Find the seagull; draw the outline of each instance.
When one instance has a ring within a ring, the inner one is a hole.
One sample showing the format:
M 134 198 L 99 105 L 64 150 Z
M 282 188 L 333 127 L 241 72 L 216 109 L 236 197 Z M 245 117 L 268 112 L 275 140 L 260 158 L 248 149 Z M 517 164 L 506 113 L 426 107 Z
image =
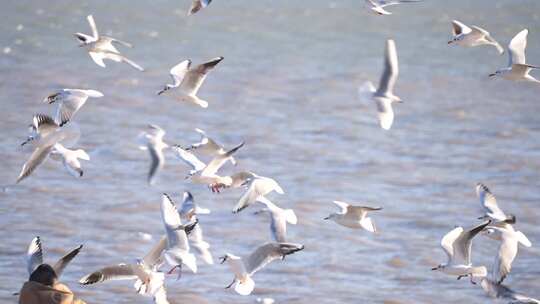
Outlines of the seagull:
M 521 232 L 515 230 L 511 224 L 500 224 L 489 226 L 485 229 L 486 234 L 491 238 L 498 239 L 500 240 L 500 244 L 496 258 L 491 273 L 491 280 L 497 284 L 501 284 L 511 270 L 511 264 L 517 255 L 518 249 L 518 244 L 521 244 L 526 247 L 531 247 L 532 245 L 526 236 Z
M 66 169 L 72 176 L 77 177 L 83 177 L 83 172 L 79 159 L 82 159 L 88 161 L 90 160 L 90 156 L 82 149 L 73 150 L 65 148 L 62 144 L 58 143 L 53 146 L 53 150 L 49 153 L 51 158 L 57 160 L 62 160 L 63 164 Z
M 266 208 L 256 212 L 256 214 L 263 212 L 269 212 L 271 219 L 271 224 L 270 228 L 274 241 L 282 243 L 286 241 L 286 229 L 287 223 L 295 225 L 297 224 L 297 219 L 296 215 L 292 209 L 283 209 L 279 207 L 263 196 L 261 196 L 256 200 L 260 203 L 264 204 Z
M 163 152 L 164 149 L 169 148 L 169 145 L 163 141 L 163 137 L 165 136 L 166 132 L 157 125 L 151 124 L 147 126 L 147 131 L 143 132 L 139 137 L 139 138 L 144 145 L 140 149 L 148 150 L 151 159 L 151 163 L 148 175 L 148 184 L 153 185 L 158 172 L 162 169 L 165 163 L 165 158 Z
M 107 36 L 100 36 L 98 33 L 96 24 L 92 15 L 88 15 L 87 18 L 89 24 L 92 31 L 92 36 L 81 33 L 75 33 L 74 35 L 80 42 L 80 47 L 84 47 L 88 52 L 93 61 L 98 65 L 105 68 L 106 66 L 103 60 L 106 59 L 118 62 L 124 62 L 136 69 L 140 71 L 144 71 L 144 69 L 134 62 L 122 55 L 114 45 L 113 43 L 117 43 L 124 46 L 131 48 L 132 44 Z
M 41 265 L 43 265 L 43 253 L 41 240 L 39 236 L 36 236 L 31 242 L 28 248 L 26 257 L 27 263 L 27 268 L 29 276 Z M 63 272 L 65 268 L 81 250 L 83 246 L 81 245 L 76 248 L 72 250 L 57 261 L 52 267 L 58 279 Z
M 32 142 L 34 146 L 34 150 L 24 165 L 16 181 L 18 183 L 32 174 L 37 167 L 45 161 L 57 143 L 63 140 L 78 135 L 75 135 L 68 130 L 60 127 L 51 117 L 41 114 L 36 114 L 33 118 L 33 125 L 32 123 L 33 134 L 21 145 L 24 145 L 29 142 Z
M 48 102 L 50 104 L 57 103 L 57 110 L 56 114 L 55 121 L 59 126 L 63 126 L 65 123 L 69 122 L 76 113 L 85 103 L 89 97 L 96 98 L 100 98 L 104 96 L 101 92 L 94 90 L 72 89 L 63 89 L 53 93 L 48 96 L 44 99 L 44 102 Z
M 469 27 L 457 20 L 453 20 L 452 25 L 453 35 L 452 40 L 448 41 L 448 44 L 452 44 L 454 43 L 461 46 L 469 47 L 473 47 L 483 45 L 492 45 L 498 50 L 499 54 L 503 54 L 504 50 L 496 40 L 491 37 L 489 32 L 479 27 L 475 26 Z
M 518 293 L 514 291 L 508 287 L 502 284 L 497 284 L 493 282 L 486 278 L 483 278 L 480 285 L 487 295 L 493 298 L 499 298 L 513 300 L 510 304 L 514 303 L 515 304 L 540 304 L 540 300 L 534 299 Z
M 448 256 L 448 260 L 446 264 L 441 264 L 436 267 L 432 268 L 432 270 L 438 270 L 449 275 L 457 275 L 458 280 L 469 275 L 471 283 L 476 284 L 473 280 L 473 277 L 483 277 L 487 276 L 487 270 L 485 266 L 472 267 L 471 259 L 472 239 L 486 227 L 491 223 L 491 219 L 468 230 L 465 230 L 461 227 L 457 227 L 450 231 L 442 238 L 441 243 L 442 248 Z
M 255 283 L 251 277 L 258 271 L 271 262 L 280 258 L 283 260 L 286 256 L 304 249 L 304 245 L 292 243 L 266 243 L 257 248 L 250 256 L 244 259 L 238 256 L 228 253 L 221 257 L 221 264 L 227 261 L 235 277 L 231 284 L 226 287 L 226 289 L 233 287 L 235 291 L 241 295 L 249 295 L 253 291 Z
M 218 57 L 192 68 L 191 69 L 191 60 L 185 60 L 176 65 L 170 70 L 170 74 L 173 80 L 173 84 L 167 84 L 162 90 L 157 93 L 159 95 L 167 93 L 171 93 L 177 99 L 181 101 L 190 102 L 200 106 L 203 108 L 208 108 L 208 102 L 197 97 L 197 94 L 207 75 L 216 65 L 224 59 L 224 57 Z
M 369 82 L 364 83 L 364 85 L 360 87 L 359 92 L 361 97 L 369 97 L 375 102 L 377 106 L 379 123 L 381 128 L 388 131 L 391 127 L 394 119 L 394 113 L 391 105 L 395 102 L 402 103 L 403 101 L 393 93 L 394 86 L 397 80 L 398 74 L 398 58 L 395 44 L 393 40 L 387 40 L 386 45 L 384 70 L 379 83 L 379 88 L 375 89 L 373 83 Z
M 88 285 L 113 280 L 135 280 L 134 287 L 139 294 L 154 296 L 154 298 L 159 298 L 161 302 L 155 301 L 157 304 L 168 303 L 163 301 L 163 296 L 166 301 L 166 292 L 164 288 L 164 273 L 157 270 L 162 265 L 162 253 L 166 247 L 167 243 L 166 237 L 162 237 L 158 243 L 141 259 L 137 260 L 136 263 L 128 264 L 120 264 L 104 267 L 85 276 L 80 279 L 79 283 L 83 285 Z
M 420 2 L 423 0 L 366 0 L 366 3 L 371 6 L 369 8 L 375 13 L 379 15 L 391 15 L 392 13 L 385 10 L 384 7 L 404 3 L 411 3 Z
M 489 75 L 490 77 L 499 76 L 508 80 L 533 82 L 540 83 L 540 81 L 529 74 L 532 69 L 539 69 L 540 67 L 526 64 L 525 50 L 527 43 L 528 30 L 524 29 L 515 36 L 510 42 L 508 46 L 509 62 L 508 67 L 497 70 L 496 72 Z
M 211 138 L 207 136 L 207 134 L 202 130 L 196 127 L 195 131 L 201 135 L 200 141 L 191 145 L 187 150 L 192 150 L 207 155 L 214 157 L 215 156 L 222 155 L 227 152 L 224 147 Z M 236 166 L 236 160 L 232 157 L 230 159 L 232 164 Z
M 496 200 L 495 196 L 491 192 L 487 186 L 481 183 L 477 183 L 476 188 L 476 192 L 482 206 L 485 211 L 485 215 L 477 219 L 490 219 L 496 222 L 503 222 L 509 220 L 515 222 L 515 215 L 506 215 L 499 207 Z
M 198 172 L 202 171 L 206 166 L 206 164 L 199 159 L 199 158 L 189 151 L 183 148 L 179 145 L 173 145 L 172 149 L 178 159 L 179 159 L 192 168 L 186 178 L 190 177 Z
M 343 226 L 356 229 L 363 229 L 373 233 L 377 231 L 373 222 L 371 218 L 367 217 L 368 212 L 382 210 L 382 207 L 378 207 L 354 206 L 344 202 L 338 201 L 334 201 L 332 202 L 342 209 L 339 213 L 332 213 L 327 217 L 323 219 L 328 220 L 332 220 L 337 223 Z
M 167 237 L 167 245 L 164 252 L 164 257 L 166 262 L 173 267 L 168 273 L 172 273 L 176 268 L 180 269 L 178 278 L 180 278 L 182 265 L 186 265 L 193 273 L 197 272 L 196 258 L 193 254 L 189 252 L 190 248 L 187 235 L 185 231 L 185 226 L 181 224 L 180 215 L 173 201 L 165 192 L 162 197 L 161 208 L 161 214 Z
M 188 13 L 188 17 L 189 16 L 196 13 L 203 8 L 207 7 L 212 1 L 213 0 L 193 0 L 189 11 Z
M 210 244 L 203 240 L 203 233 L 200 224 L 194 226 L 193 231 L 188 235 L 188 237 L 190 246 L 206 264 L 212 265 L 214 263 L 212 255 L 209 250 Z M 192 194 L 186 190 L 183 195 L 183 200 L 182 207 L 180 211 L 181 218 L 189 222 L 197 222 L 197 214 L 209 214 L 211 210 L 207 209 L 198 207 L 195 203 Z
M 224 187 L 230 187 L 232 184 L 232 178 L 229 176 L 221 176 L 217 174 L 217 171 L 229 160 L 231 156 L 241 148 L 244 144 L 244 142 L 240 143 L 240 144 L 228 151 L 224 154 L 214 157 L 202 170 L 198 171 L 191 175 L 192 182 L 199 184 L 206 184 L 211 188 L 213 192 L 219 192 L 219 188 Z
M 284 192 L 280 185 L 273 179 L 267 177 L 259 176 L 251 172 L 252 177 L 245 182 L 249 187 L 240 199 L 237 204 L 233 209 L 232 213 L 237 213 L 241 211 L 256 201 L 260 198 L 265 196 L 271 192 L 274 191 L 280 194 L 284 194 Z

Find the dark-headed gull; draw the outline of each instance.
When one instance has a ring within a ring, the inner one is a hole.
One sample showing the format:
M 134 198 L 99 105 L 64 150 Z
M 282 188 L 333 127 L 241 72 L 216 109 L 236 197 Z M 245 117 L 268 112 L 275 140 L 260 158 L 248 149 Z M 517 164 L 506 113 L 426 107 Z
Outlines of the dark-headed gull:
M 48 102 L 49 104 L 56 103 L 57 107 L 55 122 L 61 126 L 71 120 L 76 113 L 85 103 L 89 97 L 95 98 L 99 98 L 104 96 L 101 92 L 94 90 L 72 89 L 63 89 L 51 94 L 44 99 L 44 102 Z

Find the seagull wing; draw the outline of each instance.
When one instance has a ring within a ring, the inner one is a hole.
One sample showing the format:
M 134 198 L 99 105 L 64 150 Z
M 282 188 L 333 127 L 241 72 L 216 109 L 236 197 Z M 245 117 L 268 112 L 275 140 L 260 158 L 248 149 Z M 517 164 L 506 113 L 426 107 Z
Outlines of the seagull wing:
M 154 304 L 169 304 L 167 297 L 166 289 L 164 285 L 160 285 L 162 286 L 153 294 L 153 298 Z
M 31 275 L 36 268 L 40 265 L 43 264 L 43 254 L 41 241 L 39 236 L 36 236 L 31 242 L 28 248 L 26 257 L 28 274 Z
M 170 75 L 173 80 L 173 87 L 179 87 L 189 69 L 191 65 L 191 60 L 184 60 L 170 69 Z
M 181 160 L 192 168 L 195 172 L 202 171 L 206 166 L 207 165 L 200 160 L 192 153 L 183 149 L 182 147 L 178 146 L 173 146 L 173 151 L 174 151 L 177 158 Z
M 513 64 L 525 64 L 526 62 L 525 52 L 527 41 L 528 30 L 524 29 L 513 37 L 508 46 L 509 60 L 509 64 L 510 68 Z
M 201 175 L 206 176 L 214 176 L 219 169 L 224 165 L 227 160 L 244 145 L 244 141 L 238 145 L 225 153 L 217 156 L 208 163 L 208 164 L 201 173 Z
M 74 115 L 85 103 L 89 96 L 80 90 L 64 90 L 61 94 L 61 99 L 58 103 L 55 120 L 55 122 L 61 126 L 67 122 L 71 120 Z
M 182 226 L 180 216 L 174 203 L 171 199 L 167 194 L 163 194 L 161 206 L 161 213 L 164 226 L 166 231 L 168 244 L 167 249 L 178 248 L 182 250 L 189 251 L 189 247 L 188 240 L 186 233 Z
M 399 70 L 398 69 L 398 60 L 396 48 L 394 40 L 387 40 L 386 44 L 384 70 L 379 83 L 379 86 L 375 94 L 378 95 L 385 95 L 392 94 L 394 86 L 398 77 Z
M 87 18 L 87 20 L 91 29 L 92 33 L 92 35 L 96 41 L 99 37 L 99 35 L 95 21 L 92 15 L 88 15 Z
M 457 20 L 453 20 L 452 23 L 452 27 L 454 37 L 463 33 L 466 34 L 471 32 L 472 30 L 471 28 Z
M 212 0 L 193 0 L 189 11 L 188 14 L 189 15 L 195 14 L 203 8 L 207 7 L 210 4 Z
M 92 273 L 85 276 L 79 280 L 79 284 L 86 285 L 93 284 L 110 280 L 126 280 L 137 279 L 138 277 L 134 268 L 139 266 L 130 265 L 126 264 L 119 264 L 117 265 L 105 267 Z
M 62 132 L 56 131 L 53 133 L 48 135 L 40 141 L 38 145 L 34 150 L 29 159 L 24 165 L 16 181 L 18 183 L 30 175 L 47 157 L 56 143 L 62 139 L 66 135 Z
M 165 161 L 164 156 L 162 149 L 159 149 L 154 145 L 150 143 L 147 145 L 147 149 L 149 152 L 151 160 L 151 163 L 148 175 L 148 183 L 152 185 L 155 181 L 155 177 L 158 171 L 162 169 L 164 166 Z
M 208 72 L 213 69 L 216 65 L 224 59 L 224 57 L 217 57 L 205 63 L 199 65 L 191 69 L 186 73 L 184 78 L 180 86 L 184 93 L 188 95 L 196 95 L 200 87 L 204 81 L 206 77 Z
M 463 232 L 463 228 L 461 227 L 456 227 L 445 235 L 442 239 L 441 242 L 441 246 L 443 250 L 444 250 L 448 257 L 448 261 L 452 260 L 453 254 L 453 245 L 455 241 Z
M 502 283 L 511 270 L 511 265 L 517 254 L 518 250 L 518 241 L 515 232 L 502 228 L 496 227 L 492 227 L 502 232 L 502 238 L 494 264 L 492 270 L 492 279 L 498 284 Z
M 465 231 L 463 231 L 453 243 L 453 256 L 452 261 L 456 264 L 471 265 L 471 259 L 472 239 L 488 225 L 492 222 L 490 220 L 485 222 Z
M 507 219 L 506 214 L 499 208 L 497 203 L 496 198 L 491 192 L 488 187 L 483 184 L 479 183 L 476 187 L 476 192 L 481 204 L 485 211 L 488 216 L 494 219 L 499 221 L 503 221 Z
M 343 214 L 347 213 L 348 209 L 350 205 L 350 204 L 340 201 L 333 201 L 333 203 L 337 205 L 341 210 L 341 212 L 339 213 Z
M 75 258 L 83 247 L 84 246 L 80 245 L 61 258 L 54 264 L 53 268 L 57 276 L 60 277 L 63 272 L 63 271 L 68 264 Z
M 153 268 L 161 263 L 162 259 L 161 258 L 162 254 L 165 249 L 167 245 L 167 237 L 163 235 L 153 248 L 143 257 L 144 266 L 145 265 L 150 268 Z
M 246 269 L 249 275 L 254 275 L 253 274 L 261 269 L 274 260 L 282 257 L 282 254 L 279 248 L 279 243 L 267 243 L 257 248 L 247 259 Z

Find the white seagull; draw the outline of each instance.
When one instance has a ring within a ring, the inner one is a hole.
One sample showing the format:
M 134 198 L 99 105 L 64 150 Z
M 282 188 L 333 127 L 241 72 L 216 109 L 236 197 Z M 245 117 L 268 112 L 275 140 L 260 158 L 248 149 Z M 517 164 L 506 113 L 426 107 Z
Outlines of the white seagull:
M 284 194 L 284 192 L 280 185 L 273 179 L 268 177 L 261 176 L 251 173 L 252 176 L 245 182 L 248 187 L 246 191 L 239 200 L 237 204 L 233 209 L 232 213 L 237 213 L 241 211 L 256 201 L 260 198 L 265 196 L 271 192 L 274 191 L 280 194 Z
M 218 57 L 192 68 L 191 69 L 191 60 L 185 60 L 175 66 L 170 70 L 170 74 L 173 80 L 173 84 L 168 84 L 161 90 L 157 93 L 158 95 L 171 93 L 175 99 L 196 104 L 204 108 L 208 108 L 208 102 L 199 98 L 197 94 L 207 75 L 216 65 L 224 59 L 224 57 Z
M 214 157 L 216 156 L 225 154 L 227 152 L 223 146 L 208 136 L 202 129 L 196 128 L 195 131 L 200 134 L 201 138 L 199 142 L 193 144 L 185 150 L 190 150 Z M 230 159 L 232 164 L 236 166 L 236 160 L 232 157 Z
M 454 43 L 461 46 L 469 47 L 473 47 L 483 45 L 491 45 L 495 47 L 500 54 L 504 54 L 504 49 L 496 40 L 491 37 L 489 32 L 479 27 L 475 26 L 470 27 L 456 20 L 452 20 L 452 29 L 453 35 L 452 40 L 448 41 L 448 44 L 452 44 Z
M 72 176 L 77 177 L 83 177 L 83 171 L 79 159 L 89 161 L 90 157 L 85 151 L 81 149 L 73 150 L 65 148 L 62 144 L 58 143 L 53 146 L 53 150 L 49 153 L 51 158 L 57 160 L 61 160 L 63 164 L 66 169 Z
M 540 304 L 540 300 L 529 297 L 519 293 L 502 284 L 498 284 L 493 282 L 486 278 L 481 280 L 481 288 L 485 291 L 487 295 L 493 298 L 499 298 L 503 299 L 512 300 L 509 304 Z
M 144 146 L 139 147 L 144 150 L 148 150 L 151 159 L 151 163 L 148 175 L 148 184 L 153 185 L 158 172 L 164 167 L 165 161 L 163 150 L 170 147 L 168 144 L 164 142 L 163 137 L 165 136 L 166 132 L 157 125 L 150 124 L 145 132 L 141 133 L 139 139 Z
M 481 205 L 485 212 L 485 216 L 479 217 L 479 219 L 491 219 L 495 222 L 503 222 L 508 220 L 515 221 L 515 216 L 511 215 L 506 215 L 499 207 L 496 200 L 495 196 L 491 192 L 487 186 L 479 182 L 476 186 L 476 193 L 480 201 Z
M 31 242 L 28 248 L 26 257 L 28 274 L 31 275 L 37 267 L 43 264 L 43 255 L 42 244 L 39 236 L 36 236 Z M 59 278 L 65 268 L 73 259 L 79 253 L 83 246 L 81 245 L 76 248 L 72 250 L 57 261 L 52 267 L 57 277 Z
M 61 126 L 71 120 L 76 113 L 85 103 L 89 97 L 95 98 L 99 98 L 104 96 L 101 92 L 94 90 L 72 89 L 63 89 L 51 94 L 44 99 L 44 102 L 48 102 L 49 104 L 56 103 L 57 107 L 55 122 Z
M 441 246 L 447 255 L 448 259 L 447 264 L 441 264 L 436 267 L 432 268 L 432 270 L 437 270 L 449 275 L 456 275 L 458 280 L 469 275 L 471 283 L 476 284 L 473 280 L 474 277 L 483 277 L 487 276 L 487 270 L 485 266 L 472 266 L 471 259 L 472 239 L 492 222 L 490 221 L 485 221 L 485 222 L 474 227 L 468 230 L 465 230 L 461 227 L 456 227 L 444 236 L 441 241 Z
M 126 42 L 107 36 L 100 36 L 98 33 L 97 27 L 92 15 L 88 15 L 87 18 L 92 32 L 92 36 L 81 33 L 75 33 L 74 36 L 81 42 L 80 47 L 84 47 L 88 52 L 93 61 L 98 65 L 105 68 L 106 66 L 103 60 L 106 59 L 118 62 L 124 62 L 136 69 L 140 71 L 145 71 L 142 67 L 127 58 L 120 53 L 113 43 L 117 43 L 130 48 L 133 46 Z
M 231 156 L 241 148 L 244 144 L 244 141 L 238 145 L 225 153 L 217 156 L 208 163 L 202 170 L 194 172 L 191 176 L 192 182 L 199 184 L 205 184 L 209 186 L 213 192 L 219 192 L 219 188 L 226 187 L 230 187 L 233 181 L 230 176 L 221 176 L 217 174 L 217 171 L 229 160 Z
M 173 201 L 167 194 L 163 194 L 161 205 L 161 214 L 167 237 L 167 245 L 164 252 L 164 257 L 166 262 L 173 267 L 168 273 L 172 273 L 176 268 L 180 268 L 179 277 L 181 276 L 181 271 L 182 265 L 186 265 L 193 273 L 197 272 L 196 258 L 193 254 L 189 252 L 190 248 L 187 235 L 185 229 L 186 226 L 181 223 L 180 215 Z
M 24 165 L 16 181 L 18 183 L 33 173 L 36 168 L 45 161 L 57 143 L 63 140 L 77 135 L 70 133 L 70 129 L 65 129 L 56 124 L 52 118 L 46 115 L 40 114 L 36 114 L 33 118 L 32 130 L 34 130 L 31 135 L 22 145 L 26 144 L 28 142 L 32 142 L 34 147 L 33 151 L 29 158 Z
M 200 224 L 197 224 L 188 236 L 190 246 L 205 263 L 210 265 L 214 263 L 212 254 L 209 252 L 210 244 L 203 239 L 203 232 Z M 183 219 L 189 222 L 197 222 L 197 214 L 209 214 L 210 210 L 203 208 L 198 207 L 195 203 L 192 194 L 186 190 L 183 195 L 183 200 L 182 207 L 180 211 L 180 214 Z
M 297 219 L 296 215 L 292 209 L 283 209 L 279 207 L 261 195 L 257 200 L 257 201 L 265 205 L 267 207 L 255 213 L 257 214 L 263 212 L 269 212 L 271 220 L 271 224 L 270 228 L 274 241 L 284 243 L 282 242 L 286 242 L 286 229 L 287 223 L 295 225 L 297 224 Z
M 388 6 L 400 4 L 405 3 L 411 3 L 420 2 L 423 0 L 366 0 L 366 4 L 368 4 L 370 9 L 375 13 L 379 15 L 391 15 L 392 13 L 385 10 L 384 8 Z
M 202 9 L 203 8 L 207 7 L 212 1 L 213 0 L 193 0 L 191 6 L 189 10 L 188 15 L 189 16 L 196 13 Z
M 532 69 L 538 69 L 540 67 L 526 64 L 525 50 L 527 43 L 528 30 L 524 29 L 515 36 L 510 42 L 508 46 L 509 62 L 508 67 L 497 70 L 496 72 L 489 75 L 491 77 L 498 76 L 508 80 L 519 81 L 524 81 L 540 83 L 540 81 L 529 74 Z
M 491 238 L 500 240 L 500 244 L 491 273 L 491 281 L 501 284 L 511 270 L 511 266 L 513 261 L 517 255 L 518 249 L 518 244 L 521 244 L 526 247 L 531 247 L 532 245 L 526 236 L 521 232 L 515 230 L 511 224 L 498 224 L 493 226 L 489 226 L 485 229 L 485 233 Z
M 401 103 L 403 102 L 398 96 L 394 95 L 393 90 L 398 77 L 399 70 L 398 69 L 398 58 L 395 44 L 393 40 L 387 40 L 386 44 L 385 55 L 384 70 L 380 80 L 378 89 L 375 89 L 374 85 L 369 81 L 359 88 L 360 97 L 369 97 L 376 103 L 378 114 L 379 123 L 381 128 L 388 130 L 391 128 L 394 118 L 394 114 L 392 104 L 396 102 Z
M 241 295 L 249 295 L 254 290 L 255 283 L 251 277 L 258 271 L 271 262 L 280 258 L 283 260 L 286 256 L 304 249 L 304 246 L 300 244 L 290 243 L 267 243 L 257 248 L 249 257 L 244 259 L 229 253 L 225 254 L 221 259 L 222 264 L 227 261 L 231 269 L 235 276 L 231 284 L 226 287 L 227 288 L 233 287 L 235 291 Z
M 165 276 L 164 272 L 159 272 L 158 269 L 162 263 L 162 253 L 166 247 L 167 241 L 164 236 L 145 256 L 143 259 L 138 259 L 136 263 L 126 264 L 121 264 L 104 267 L 85 276 L 80 279 L 79 283 L 83 285 L 88 285 L 113 280 L 135 280 L 134 287 L 140 295 L 153 296 L 156 304 L 163 304 L 168 303 L 166 300 L 166 292 L 163 285 Z
M 173 148 L 172 149 L 175 154 L 175 156 L 186 164 L 192 168 L 186 178 L 188 178 L 200 171 L 202 171 L 206 166 L 206 164 L 199 159 L 199 158 L 189 151 L 183 148 L 179 145 L 175 145 L 171 147 Z
M 332 202 L 341 208 L 340 212 L 331 214 L 327 217 L 323 219 L 328 220 L 332 220 L 337 223 L 343 226 L 356 229 L 363 229 L 373 233 L 375 233 L 377 230 L 371 218 L 367 216 L 368 212 L 382 210 L 382 208 L 378 207 L 354 206 L 348 203 L 343 202 L 339 201 L 334 201 Z

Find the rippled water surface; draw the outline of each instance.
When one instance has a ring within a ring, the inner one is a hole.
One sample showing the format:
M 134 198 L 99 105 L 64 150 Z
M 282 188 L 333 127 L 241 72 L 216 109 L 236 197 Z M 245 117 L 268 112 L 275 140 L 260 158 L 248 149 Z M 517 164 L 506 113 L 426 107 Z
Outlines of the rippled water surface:
M 171 277 L 167 282 L 170 303 L 253 303 L 257 297 L 272 297 L 279 303 L 489 303 L 481 288 L 429 269 L 447 258 L 439 247 L 440 238 L 455 225 L 472 226 L 481 212 L 473 189 L 480 180 L 491 187 L 503 209 L 518 216 L 518 229 L 526 233 L 535 246 L 521 250 L 505 283 L 523 293 L 540 298 L 540 205 L 540 99 L 540 86 L 489 79 L 487 75 L 508 62 L 506 56 L 498 56 L 494 48 L 484 47 L 470 49 L 448 46 L 452 19 L 485 27 L 504 45 L 521 29 L 529 27 L 528 62 L 540 65 L 540 1 L 484 0 L 434 1 L 391 8 L 395 15 L 379 18 L 363 10 L 363 1 L 335 1 L 215 0 L 210 7 L 189 19 L 184 16 L 190 1 L 52 1 L 20 0 L 0 3 L 0 129 L 0 184 L 12 184 L 29 153 L 19 148 L 33 113 L 52 113 L 52 107 L 40 101 L 50 92 L 61 87 L 99 89 L 106 97 L 89 101 L 75 119 L 84 133 L 77 146 L 88 150 L 93 161 L 84 163 L 85 176 L 78 181 L 66 173 L 59 162 L 49 161 L 26 180 L 0 195 L 0 303 L 16 303 L 12 295 L 27 278 L 24 257 L 27 245 L 36 234 L 42 236 L 47 260 L 52 262 L 68 249 L 84 243 L 84 250 L 66 271 L 62 279 L 89 303 L 150 303 L 151 299 L 137 296 L 129 282 L 113 282 L 83 288 L 76 283 L 81 276 L 104 265 L 134 261 L 153 245 L 139 238 L 139 231 L 157 236 L 163 232 L 159 211 L 160 193 L 169 191 L 178 199 L 181 191 L 190 190 L 201 205 L 212 209 L 212 214 L 199 219 L 216 257 L 228 251 L 242 256 L 270 238 L 267 218 L 253 215 L 254 206 L 235 216 L 230 211 L 242 193 L 237 189 L 214 195 L 203 186 L 194 186 L 183 179 L 187 168 L 170 154 L 156 186 L 148 187 L 145 176 L 149 165 L 147 153 L 137 149 L 136 135 L 150 122 L 165 128 L 168 140 L 185 146 L 199 138 L 193 129 L 199 126 L 230 147 L 244 139 L 247 145 L 238 153 L 239 165 L 224 167 L 224 173 L 244 169 L 277 179 L 287 194 L 268 196 L 279 205 L 295 209 L 300 223 L 289 228 L 289 240 L 305 244 L 306 249 L 255 274 L 256 288 L 252 296 L 243 297 L 223 288 L 233 279 L 226 265 L 201 266 L 198 275 L 186 273 L 179 282 Z M 393 129 L 387 133 L 377 126 L 374 105 L 357 97 L 357 87 L 367 80 L 377 81 L 381 71 L 384 40 L 395 38 L 400 62 L 400 77 L 395 90 L 406 102 L 397 106 Z M 210 74 L 199 95 L 211 103 L 207 111 L 154 95 L 168 80 L 169 67 L 188 57 L 196 63 L 222 55 L 226 59 Z M 148 69 L 142 74 L 123 64 L 109 63 L 107 70 L 96 65 L 77 45 L 72 32 L 90 32 L 84 16 L 94 14 L 100 32 L 134 43 L 135 49 L 124 49 L 124 54 Z M 385 210 L 372 215 L 381 233 L 375 236 L 321 220 L 335 209 L 331 201 L 336 199 L 382 206 Z M 497 244 L 480 236 L 474 242 L 473 262 L 491 266 Z

